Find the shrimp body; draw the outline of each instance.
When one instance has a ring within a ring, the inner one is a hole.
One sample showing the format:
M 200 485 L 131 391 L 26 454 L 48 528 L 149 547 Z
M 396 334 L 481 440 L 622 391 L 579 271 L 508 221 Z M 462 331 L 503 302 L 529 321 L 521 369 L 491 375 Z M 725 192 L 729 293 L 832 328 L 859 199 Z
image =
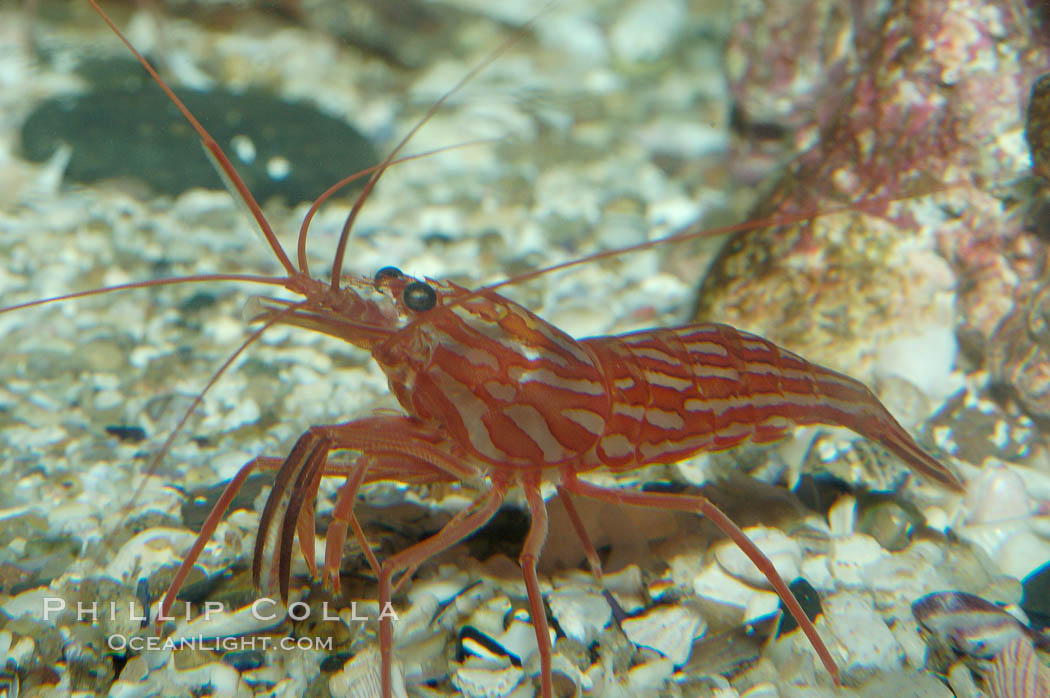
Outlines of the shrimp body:
M 784 438 L 796 426 L 820 423 L 848 428 L 883 445 L 919 473 L 956 489 L 960 484 L 951 472 L 920 448 L 869 389 L 859 381 L 813 363 L 762 338 L 723 324 L 707 323 L 576 340 L 523 307 L 490 290 L 473 293 L 451 284 L 438 284 L 434 307 L 414 313 L 419 316 L 372 350 L 389 378 L 392 390 L 408 413 L 447 433 L 460 451 L 492 468 L 571 468 L 578 473 L 604 466 L 617 472 L 652 464 L 672 463 L 699 452 L 727 450 L 748 440 L 762 444 Z

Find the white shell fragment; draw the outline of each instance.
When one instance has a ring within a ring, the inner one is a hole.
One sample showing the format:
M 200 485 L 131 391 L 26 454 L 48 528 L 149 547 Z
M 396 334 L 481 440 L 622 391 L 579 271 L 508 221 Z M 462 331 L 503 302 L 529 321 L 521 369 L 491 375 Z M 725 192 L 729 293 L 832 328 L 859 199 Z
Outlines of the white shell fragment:
M 510 653 L 518 657 L 522 663 L 527 663 L 538 650 L 535 629 L 531 622 L 515 618 L 508 626 L 504 632 L 493 637 L 496 642 Z M 550 636 L 550 643 L 556 641 L 553 629 L 548 629 Z
M 827 518 L 831 534 L 837 537 L 846 537 L 854 532 L 856 521 L 856 498 L 851 495 L 843 495 L 836 499 L 829 510 Z
M 604 574 L 603 579 L 604 587 L 611 592 L 624 611 L 630 613 L 642 610 L 646 605 L 645 598 L 646 594 L 641 570 L 637 565 L 632 564 L 613 574 Z
M 178 563 L 182 554 L 192 545 L 196 538 L 195 534 L 189 531 L 171 528 L 152 528 L 141 532 L 129 540 L 113 558 L 106 568 L 106 575 L 116 579 L 121 579 L 127 582 L 142 577 L 147 577 L 163 566 Z
M 625 10 L 612 27 L 610 33 L 610 43 L 614 52 L 622 59 L 635 62 L 659 60 L 678 37 L 687 11 L 684 3 L 679 0 L 644 0 L 624 4 Z
M 639 616 L 626 619 L 621 622 L 621 627 L 629 640 L 637 646 L 650 648 L 671 660 L 676 667 L 684 665 L 689 659 L 693 641 L 704 634 L 707 624 L 697 611 L 686 606 L 682 606 L 656 607 Z
M 828 560 L 828 566 L 829 570 L 838 583 L 847 586 L 860 586 L 864 583 L 862 572 L 865 567 L 877 562 L 888 554 L 876 540 L 867 534 L 855 533 L 845 538 L 839 539 L 833 539 L 831 553 Z
M 368 648 L 357 655 L 344 665 L 341 670 L 330 677 L 328 686 L 333 698 L 381 698 L 380 655 L 377 648 Z M 392 674 L 392 698 L 408 698 L 400 663 L 395 658 Z
M 770 560 L 782 578 L 789 581 L 798 577 L 802 558 L 800 545 L 778 529 L 761 526 L 755 526 L 743 530 L 747 536 Z M 769 588 L 769 583 L 765 576 L 746 555 L 742 550 L 730 541 L 723 541 L 715 549 L 715 555 L 720 566 L 729 574 L 755 587 L 762 588 Z
M 757 589 L 729 575 L 717 564 L 711 564 L 693 578 L 693 591 L 699 597 L 720 603 L 747 609 L 758 608 L 776 607 L 777 597 L 774 592 Z M 757 601 L 754 597 L 768 597 L 767 602 Z M 746 620 L 753 619 L 753 616 L 747 616 Z
M 1025 517 L 1031 513 L 1033 504 L 1027 492 L 1024 479 L 1017 469 L 997 460 L 992 460 L 987 462 L 978 475 L 967 483 L 966 495 L 964 505 L 967 524 L 991 524 Z
M 555 619 L 566 636 L 585 645 L 589 645 L 612 619 L 612 609 L 606 599 L 596 592 L 556 589 L 547 596 L 547 602 Z
M 469 698 L 505 698 L 511 695 L 524 678 L 524 672 L 520 667 L 510 666 L 500 669 L 493 669 L 482 667 L 459 667 L 452 674 L 452 684 Z
M 1033 530 L 1019 530 L 1016 534 L 1005 539 L 992 556 L 993 560 L 997 562 L 1002 572 L 1018 580 L 1023 579 L 1050 560 L 1050 539 Z
M 280 603 L 267 603 L 264 598 L 261 603 L 254 603 L 233 611 L 222 609 L 196 616 L 187 622 L 183 620 L 171 636 L 172 640 L 195 638 L 209 639 L 213 638 L 232 637 L 265 630 L 277 626 L 284 621 L 285 613 Z
M 967 494 L 961 510 L 962 520 L 955 530 L 960 537 L 980 547 L 999 565 L 1003 572 L 1017 579 L 1022 579 L 1050 558 L 1050 538 L 1047 534 L 1045 523 L 1047 519 L 1028 492 L 1029 488 L 1037 491 L 1044 478 L 1039 472 L 1015 466 L 990 458 L 976 477 L 967 484 Z
M 629 686 L 634 692 L 627 695 L 637 695 L 643 690 L 648 694 L 656 691 L 663 686 L 673 673 L 674 668 L 672 660 L 665 658 L 660 658 L 631 668 L 628 673 L 629 681 Z
M 840 668 L 849 675 L 866 674 L 898 668 L 903 665 L 904 653 L 890 629 L 867 596 L 848 592 L 841 592 L 823 599 L 822 604 L 831 630 L 839 650 Z
M 42 620 L 48 609 L 46 600 L 55 595 L 46 588 L 38 588 L 25 591 L 15 596 L 7 598 L 0 605 L 0 609 L 12 618 L 16 618 L 23 615 L 28 615 Z

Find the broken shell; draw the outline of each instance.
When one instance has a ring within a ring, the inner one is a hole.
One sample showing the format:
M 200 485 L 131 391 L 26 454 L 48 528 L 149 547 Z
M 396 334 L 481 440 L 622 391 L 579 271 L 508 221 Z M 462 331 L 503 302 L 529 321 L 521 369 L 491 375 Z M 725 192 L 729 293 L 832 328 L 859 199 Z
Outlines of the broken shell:
M 832 549 L 828 559 L 828 568 L 833 577 L 841 584 L 847 586 L 862 586 L 864 582 L 861 572 L 865 567 L 884 558 L 887 554 L 879 543 L 869 535 L 861 533 L 855 533 L 845 538 L 835 538 L 832 542 Z
M 136 535 L 125 543 L 106 568 L 104 575 L 126 583 L 132 583 L 138 578 L 151 576 L 162 567 L 178 563 L 196 539 L 197 535 L 187 530 L 159 527 L 147 529 Z M 201 556 L 202 560 L 209 559 L 218 547 L 216 543 L 210 541 Z
M 729 575 L 718 564 L 710 564 L 693 579 L 693 591 L 699 597 L 723 604 L 745 608 L 750 606 L 753 595 L 762 594 L 772 597 L 773 608 L 776 607 L 777 597 L 775 593 L 756 589 Z
M 1050 670 L 1039 662 L 1032 644 L 1028 639 L 1017 637 L 1008 643 L 993 659 L 986 677 L 986 682 L 991 698 L 1050 698 Z
M 1033 503 L 1028 495 L 1024 480 L 1016 470 L 1002 462 L 990 459 L 985 467 L 972 479 L 967 483 L 967 492 L 964 504 L 965 520 L 966 524 L 986 524 L 1018 519 L 1029 515 L 1033 509 Z
M 419 640 L 433 632 L 433 621 L 440 606 L 439 601 L 434 595 L 417 593 L 412 600 L 412 604 L 399 618 L 399 622 L 394 625 L 393 636 L 396 643 L 408 643 Z
M 527 612 L 519 610 L 514 616 L 503 632 L 493 635 L 488 634 L 477 628 L 466 624 L 460 631 L 457 657 L 468 655 L 478 658 L 487 666 L 500 668 L 506 666 L 508 662 L 518 666 L 528 663 L 533 655 L 538 651 L 535 632 Z M 556 639 L 552 630 L 550 637 L 552 643 Z
M 836 499 L 828 511 L 828 517 L 829 527 L 833 536 L 840 537 L 846 537 L 854 532 L 856 523 L 856 499 L 851 495 L 843 495 Z
M 602 578 L 604 588 L 611 592 L 622 609 L 628 613 L 642 611 L 647 605 L 647 593 L 641 570 L 637 565 L 631 564 L 616 572 L 604 574 Z
M 220 662 L 211 662 L 205 664 L 182 670 L 177 669 L 171 672 L 172 680 L 175 685 L 187 689 L 196 694 L 202 691 L 206 686 L 216 694 L 233 696 L 238 695 L 248 695 L 237 671 L 231 667 Z
M 604 597 L 592 591 L 557 589 L 549 594 L 547 601 L 553 616 L 566 636 L 585 645 L 589 645 L 612 619 L 612 609 Z
M 452 684 L 469 698 L 504 698 L 514 692 L 524 678 L 524 672 L 520 667 L 512 666 L 499 669 L 493 669 L 482 667 L 464 667 L 456 668 L 452 675 Z
M 0 630 L 0 656 L 4 664 L 10 664 L 16 667 L 25 666 L 27 662 L 34 653 L 37 645 L 31 637 L 22 637 L 12 646 L 14 638 L 10 631 L 6 630 Z
M 329 678 L 328 687 L 333 698 L 377 698 L 381 695 L 380 656 L 377 648 L 371 647 L 359 653 L 343 666 L 341 670 Z M 394 657 L 392 675 L 392 698 L 408 698 L 400 662 Z
M 875 608 L 868 596 L 851 592 L 840 592 L 825 599 L 823 604 L 830 629 L 836 639 L 842 662 L 839 667 L 854 679 L 858 678 L 858 674 L 865 675 L 879 671 L 896 670 L 903 665 L 904 653 L 889 627 Z
M 493 639 L 503 647 L 511 654 L 518 657 L 522 663 L 527 663 L 533 655 L 538 652 L 535 630 L 527 613 L 522 612 L 509 623 L 505 631 Z M 551 643 L 555 642 L 556 638 L 554 631 L 549 629 Z
M 1003 573 L 1017 579 L 1024 579 L 1034 571 L 1044 562 L 1050 558 L 1050 541 L 1035 530 L 1027 530 L 1021 529 L 1013 536 L 1006 538 L 998 548 L 990 554 Z M 1029 519 L 1029 523 L 1036 523 L 1036 519 Z
M 937 640 L 955 650 L 974 657 L 989 659 L 1000 652 L 1012 641 L 1018 638 L 1029 638 L 1042 646 L 1047 642 L 1021 624 L 1018 620 L 999 607 L 977 596 L 961 592 L 938 592 L 922 597 L 911 606 L 917 622 Z
M 621 623 L 621 628 L 630 641 L 638 647 L 647 647 L 670 659 L 676 667 L 682 666 L 688 661 L 694 640 L 702 636 L 706 631 L 706 623 L 697 611 L 686 606 L 658 606 L 639 616 L 626 619 Z
M 644 691 L 651 695 L 656 693 L 663 687 L 672 674 L 674 669 L 672 661 L 667 658 L 660 658 L 633 667 L 628 671 L 629 689 L 634 692 L 627 695 L 638 695 L 638 692 Z
M 513 653 L 490 636 L 470 625 L 461 627 L 457 643 L 456 654 L 457 661 L 464 662 L 470 658 L 472 665 L 502 668 L 510 664 L 521 666 L 522 662 L 519 656 Z
M 782 578 L 790 581 L 798 577 L 802 558 L 801 548 L 797 543 L 779 530 L 762 526 L 755 526 L 743 530 L 746 536 L 768 557 Z M 769 582 L 742 550 L 730 541 L 723 541 L 715 548 L 715 556 L 720 566 L 729 574 L 757 588 L 769 589 Z
M 174 641 L 190 638 L 200 638 L 209 639 L 235 636 L 267 630 L 281 624 L 285 618 L 285 611 L 281 604 L 276 602 L 273 604 L 260 606 L 254 603 L 231 612 L 225 611 L 208 611 L 187 621 L 180 619 L 179 625 L 170 637 Z M 154 618 L 159 606 L 154 609 Z

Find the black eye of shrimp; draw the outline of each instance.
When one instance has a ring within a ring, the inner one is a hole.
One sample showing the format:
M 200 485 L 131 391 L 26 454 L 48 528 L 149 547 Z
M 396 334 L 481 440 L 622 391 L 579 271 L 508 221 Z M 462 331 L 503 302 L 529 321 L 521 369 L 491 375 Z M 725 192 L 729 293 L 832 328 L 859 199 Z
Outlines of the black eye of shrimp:
M 436 304 L 437 298 L 435 290 L 427 284 L 417 281 L 407 284 L 403 291 L 403 299 L 406 306 L 411 310 L 419 312 L 432 309 Z
M 381 282 L 386 279 L 393 279 L 400 278 L 404 276 L 401 270 L 392 266 L 388 266 L 382 268 L 377 271 L 374 277 L 374 284 L 377 288 L 381 286 Z

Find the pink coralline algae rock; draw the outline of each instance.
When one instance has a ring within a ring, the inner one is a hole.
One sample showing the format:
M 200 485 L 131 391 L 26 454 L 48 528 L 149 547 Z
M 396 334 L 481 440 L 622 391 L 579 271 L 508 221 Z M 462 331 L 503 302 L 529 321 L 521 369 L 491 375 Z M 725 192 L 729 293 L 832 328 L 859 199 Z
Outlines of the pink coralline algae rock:
M 755 212 L 760 217 L 849 208 L 817 219 L 739 234 L 725 247 L 702 284 L 696 319 L 728 322 L 769 337 L 811 359 L 867 379 L 879 371 L 879 348 L 936 328 L 946 336 L 969 333 L 982 348 L 1014 303 L 1014 290 L 1039 253 L 1006 203 L 1006 186 L 1028 172 L 1031 163 L 1023 141 L 1023 116 L 1032 82 L 1050 62 L 1033 11 L 1007 0 L 897 0 L 881 15 L 876 2 L 793 1 L 769 0 L 736 27 L 728 56 L 738 114 L 744 123 L 776 122 L 795 139 L 786 149 L 800 152 Z M 942 358 L 950 366 L 953 350 Z

